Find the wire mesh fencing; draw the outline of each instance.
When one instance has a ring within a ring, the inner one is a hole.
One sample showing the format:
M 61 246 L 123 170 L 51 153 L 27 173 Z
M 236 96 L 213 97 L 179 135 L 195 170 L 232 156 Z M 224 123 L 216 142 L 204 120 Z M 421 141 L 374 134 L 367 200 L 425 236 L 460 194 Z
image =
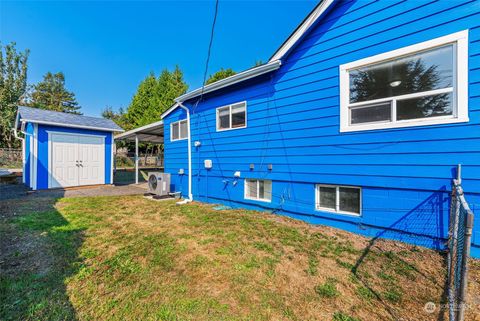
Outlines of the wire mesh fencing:
M 450 321 L 463 321 L 466 307 L 466 301 L 468 274 L 468 258 L 470 254 L 470 249 L 474 215 L 466 201 L 462 187 L 460 178 L 453 180 L 449 226 L 448 253 L 448 293 L 449 315 Z
M 20 149 L 4 148 L 0 148 L 0 167 L 11 168 L 21 168 L 23 167 L 22 162 L 22 150 Z

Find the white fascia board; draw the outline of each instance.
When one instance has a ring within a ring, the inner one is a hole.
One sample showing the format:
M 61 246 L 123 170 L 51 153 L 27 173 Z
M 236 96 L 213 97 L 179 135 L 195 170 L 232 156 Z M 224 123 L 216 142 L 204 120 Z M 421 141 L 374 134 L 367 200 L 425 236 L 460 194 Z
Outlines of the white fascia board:
M 162 120 L 146 125 L 137 128 L 123 133 L 115 136 L 115 139 L 124 139 L 131 135 L 133 135 L 142 131 L 154 128 L 158 126 L 163 126 L 163 121 Z
M 176 103 L 172 106 L 161 115 L 161 117 L 162 119 L 168 115 L 172 112 L 178 107 L 180 106 L 178 105 L 180 104 Z
M 70 128 L 75 128 L 86 129 L 103 131 L 112 132 L 124 132 L 123 128 L 120 130 L 108 128 L 82 125 L 68 124 L 52 122 L 26 119 L 23 119 L 22 117 L 21 121 L 24 122 L 28 122 L 36 124 L 48 125 L 61 127 Z
M 318 18 L 322 16 L 324 12 L 328 9 L 335 0 L 323 0 L 311 13 L 297 28 L 290 36 L 274 54 L 269 61 L 270 62 L 282 59 L 290 50 L 303 36 L 309 29 L 317 20 Z
M 262 75 L 280 68 L 281 64 L 281 60 L 275 60 L 260 66 L 252 68 L 210 84 L 203 87 L 203 94 L 209 93 L 246 80 Z M 176 98 L 175 101 L 179 103 L 186 101 L 202 94 L 202 87 L 201 87 L 194 90 Z M 162 118 L 166 116 L 170 112 L 170 110 L 162 115 Z

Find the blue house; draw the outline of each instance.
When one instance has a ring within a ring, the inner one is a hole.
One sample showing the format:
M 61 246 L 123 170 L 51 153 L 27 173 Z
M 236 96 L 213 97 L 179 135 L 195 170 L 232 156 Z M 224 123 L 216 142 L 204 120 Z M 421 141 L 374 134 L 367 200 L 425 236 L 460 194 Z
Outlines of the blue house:
M 113 133 L 124 131 L 111 120 L 25 107 L 18 107 L 15 128 L 17 138 L 20 131 L 23 135 L 23 182 L 33 190 L 68 187 L 86 185 L 113 184 Z
M 447 234 L 451 187 L 458 163 L 463 165 L 463 187 L 473 212 L 480 206 L 480 1 L 343 1 L 323 0 L 265 64 L 192 91 L 176 99 L 176 104 L 163 114 L 165 142 L 165 171 L 172 174 L 173 188 L 189 199 L 251 209 L 266 210 L 317 224 L 329 225 L 368 236 L 390 238 L 437 249 L 443 248 Z M 480 221 L 477 214 L 473 236 L 472 256 L 480 256 Z

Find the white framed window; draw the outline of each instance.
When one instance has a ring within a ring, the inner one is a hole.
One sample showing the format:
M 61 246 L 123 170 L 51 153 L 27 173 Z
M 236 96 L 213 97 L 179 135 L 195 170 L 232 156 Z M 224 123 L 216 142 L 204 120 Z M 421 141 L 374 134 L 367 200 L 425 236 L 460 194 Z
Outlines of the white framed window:
M 221 131 L 235 129 L 245 128 L 247 125 L 247 106 L 246 101 L 241 102 L 217 108 L 216 111 L 216 125 L 217 131 Z
M 188 127 L 187 120 L 179 120 L 181 121 L 172 122 L 170 125 L 170 137 L 171 141 L 183 140 L 188 138 Z
M 340 66 L 340 132 L 429 125 L 462 122 L 468 122 L 468 29 L 456 33 L 353 62 Z
M 360 187 L 318 184 L 315 186 L 316 196 L 316 210 L 357 216 L 361 216 L 362 200 L 362 192 Z
M 271 202 L 272 196 L 272 182 L 273 181 L 269 180 L 245 179 L 245 188 L 244 195 L 245 199 L 248 199 L 260 201 Z

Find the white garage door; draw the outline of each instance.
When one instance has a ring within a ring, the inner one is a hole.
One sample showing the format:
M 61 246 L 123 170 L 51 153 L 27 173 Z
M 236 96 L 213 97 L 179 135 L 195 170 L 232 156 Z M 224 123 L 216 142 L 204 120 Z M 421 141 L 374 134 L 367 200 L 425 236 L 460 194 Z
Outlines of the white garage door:
M 50 166 L 49 188 L 101 184 L 105 184 L 105 164 L 104 160 L 105 146 L 105 136 L 99 136 L 81 135 L 58 133 L 49 133 L 50 147 L 50 158 L 49 162 Z

